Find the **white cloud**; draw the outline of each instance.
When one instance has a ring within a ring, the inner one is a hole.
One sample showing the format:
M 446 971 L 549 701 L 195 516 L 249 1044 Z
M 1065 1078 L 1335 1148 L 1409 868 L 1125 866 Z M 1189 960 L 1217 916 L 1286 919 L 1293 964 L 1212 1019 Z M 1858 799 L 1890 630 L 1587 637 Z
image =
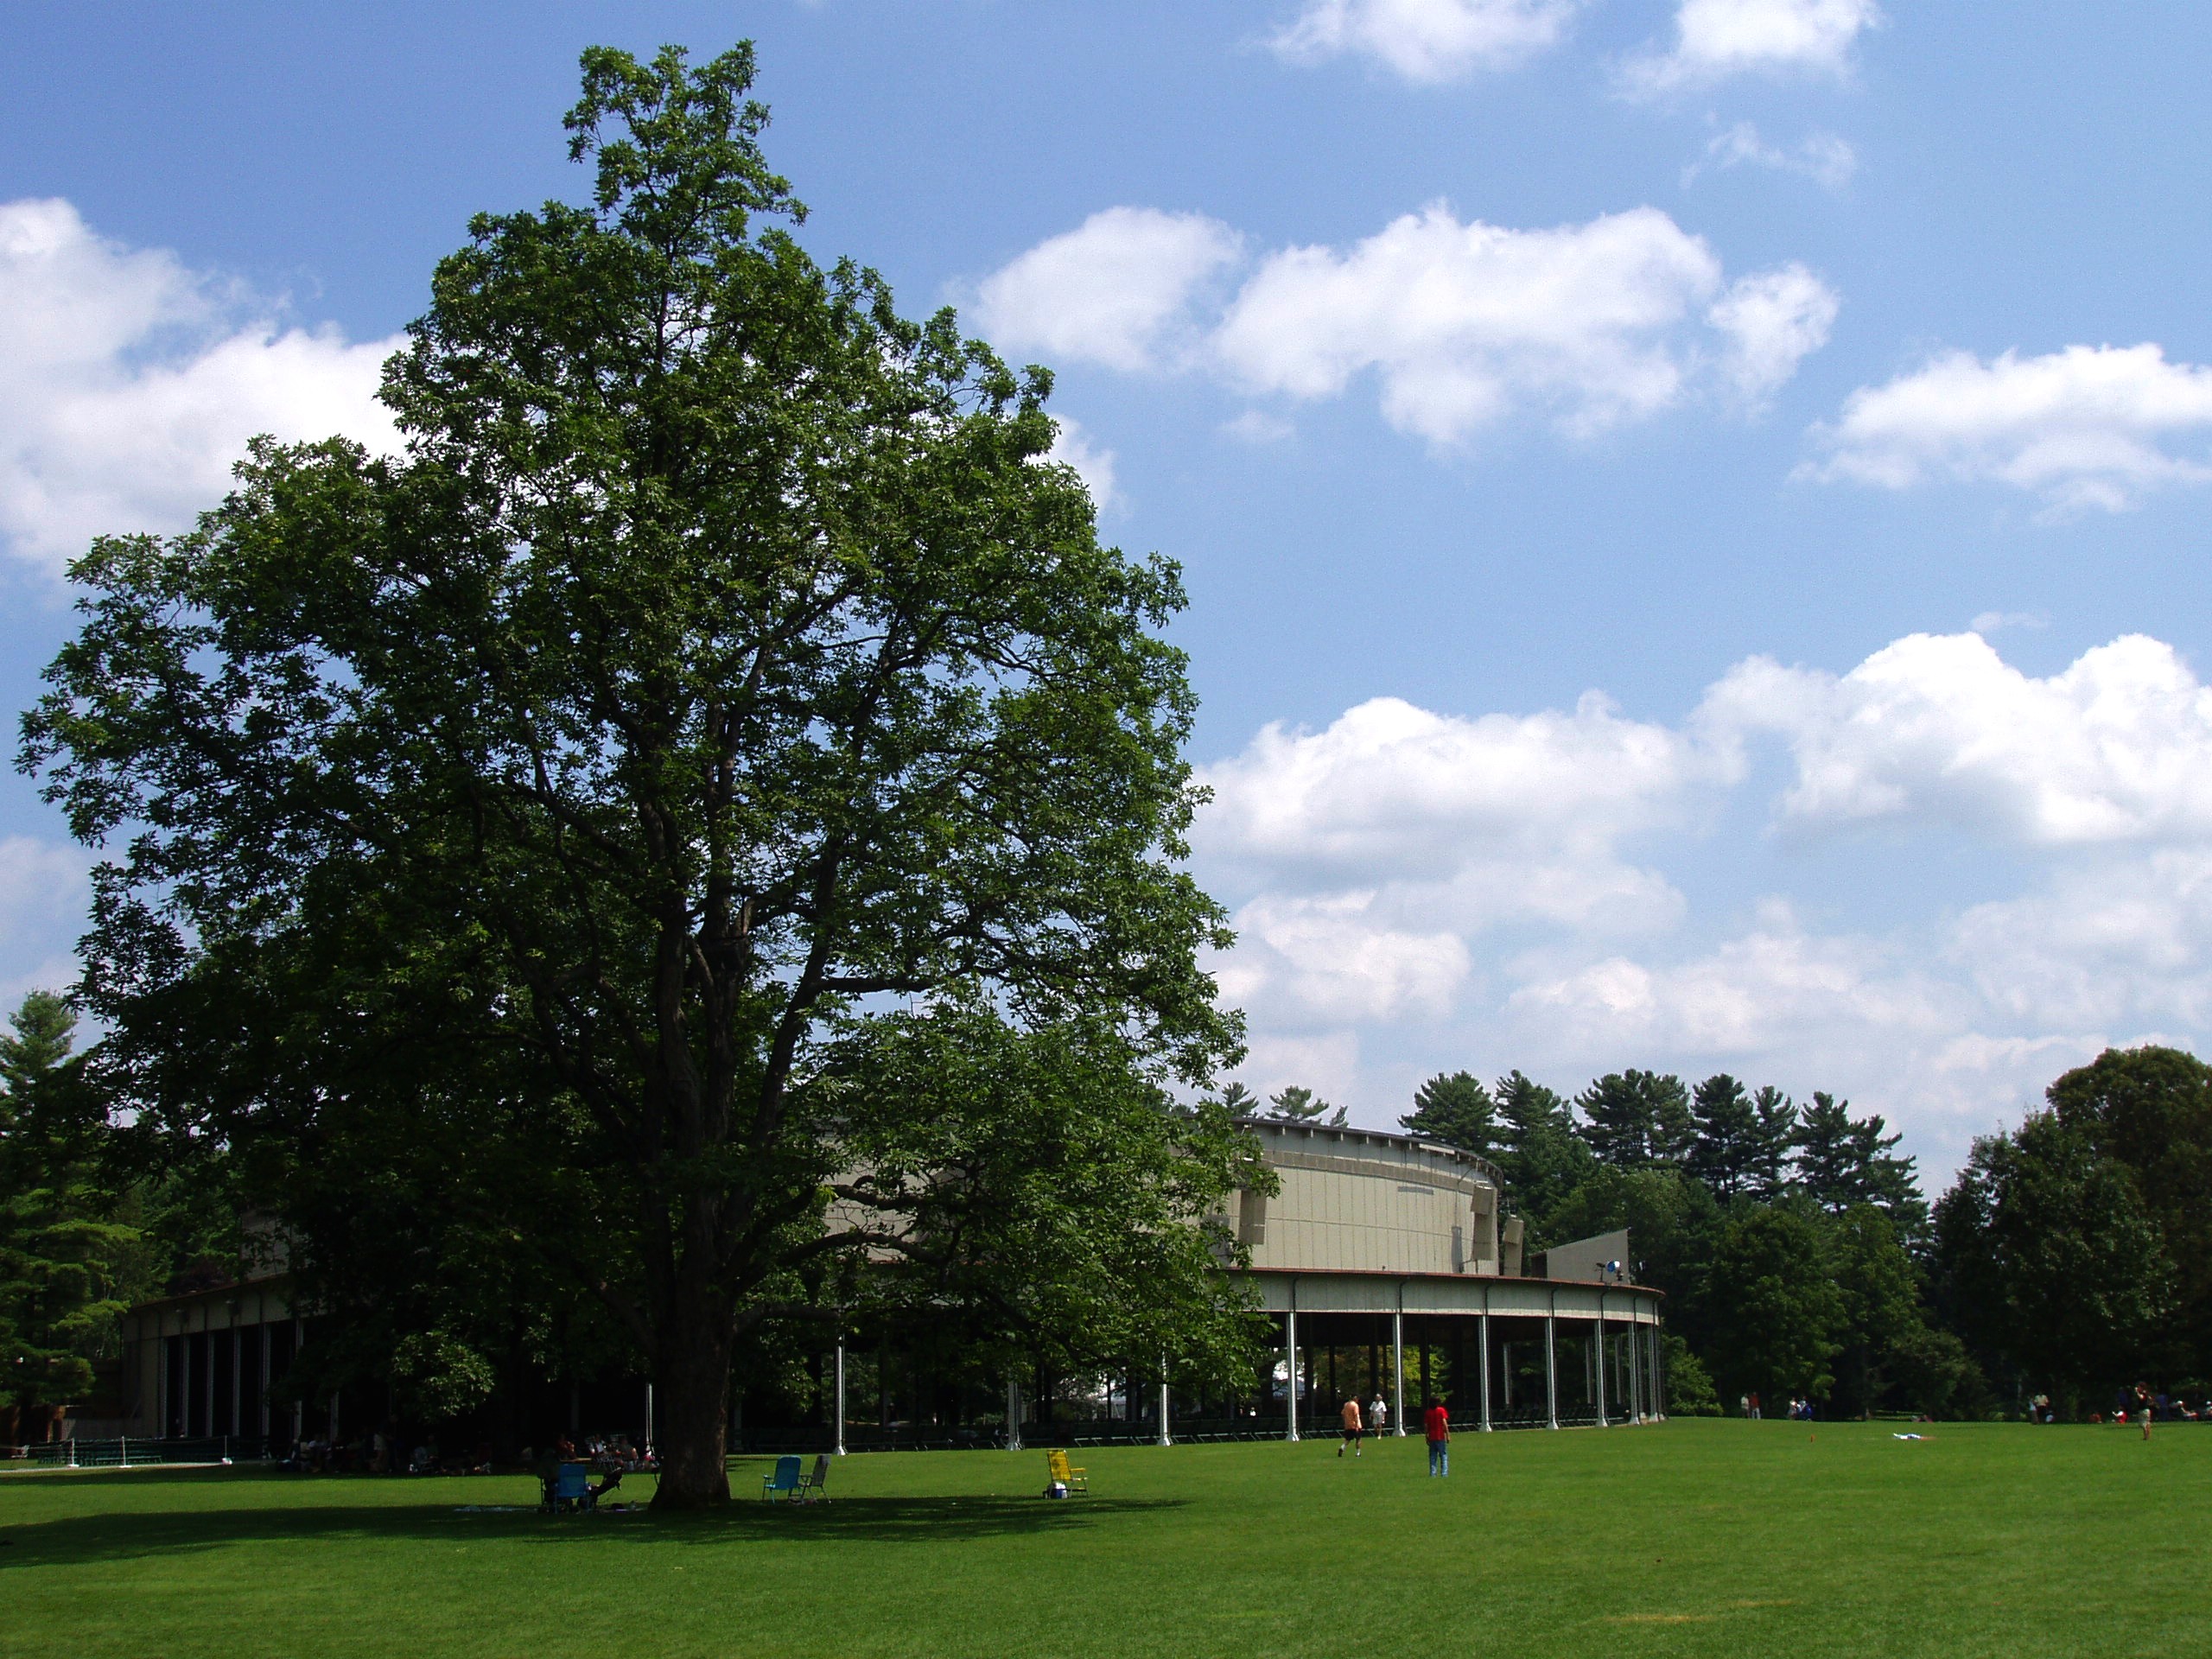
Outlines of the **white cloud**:
M 1522 410 L 1548 414 L 1562 430 L 1579 436 L 1650 415 L 1711 390 L 1756 405 L 1824 341 L 1839 302 L 1815 274 L 1796 264 L 1727 283 L 1720 261 L 1706 242 L 1648 206 L 1555 229 L 1526 231 L 1460 220 L 1437 205 L 1346 247 L 1300 246 L 1270 253 L 1211 318 L 1204 301 L 1240 253 L 1242 241 L 1215 220 L 1116 207 L 1024 254 L 979 285 L 983 321 L 1000 341 L 1124 370 L 1211 369 L 1244 394 L 1311 400 L 1343 395 L 1356 378 L 1373 374 L 1389 423 L 1441 447 L 1466 441 L 1481 427 Z M 1230 423 L 1236 436 L 1275 436 L 1262 410 Z
M 1240 257 L 1242 239 L 1225 225 L 1201 215 L 1118 206 L 1093 214 L 1075 230 L 1047 239 L 984 280 L 977 289 L 977 315 L 984 334 L 1006 350 L 1039 350 L 1059 359 L 1093 362 L 1127 372 L 1151 367 L 1173 351 L 1188 330 L 1188 310 L 1209 283 Z
M 1740 122 L 1715 135 L 1708 143 L 1704 156 L 1684 171 L 1683 183 L 1687 187 L 1708 168 L 1723 171 L 1747 166 L 1802 175 L 1834 192 L 1842 189 L 1857 173 L 1857 153 L 1847 141 L 1831 133 L 1811 133 L 1792 149 L 1764 140 L 1753 123 Z
M 1640 208 L 1554 230 L 1522 231 L 1458 219 L 1440 206 L 1403 217 L 1351 248 L 1300 247 L 1270 255 L 1236 296 L 1215 337 L 1219 362 L 1245 389 L 1307 400 L 1341 394 L 1354 377 L 1372 371 L 1380 380 L 1382 411 L 1393 425 L 1440 445 L 1465 440 L 1478 429 L 1528 405 L 1549 410 L 1563 430 L 1585 435 L 1669 408 L 1688 395 L 1701 341 L 1691 321 L 1722 293 L 1722 265 L 1707 245 L 1655 208 Z M 1801 312 L 1818 281 L 1796 266 L 1775 277 L 1791 285 Z M 1777 367 L 1781 358 L 1770 351 L 1763 368 Z
M 1679 724 L 1631 720 L 1593 694 L 1571 711 L 1456 717 L 1376 698 L 1318 731 L 1267 727 L 1240 753 L 1200 771 L 1216 793 L 1193 832 L 1198 874 L 1232 906 L 1239 944 L 1216 964 L 1226 997 L 1250 1014 L 1256 1057 L 1247 1080 L 1320 1082 L 1369 1122 L 1395 1119 L 1410 1078 L 1440 1068 L 1499 1072 L 1514 1065 L 1568 1090 L 1601 1071 L 1631 1064 L 1836 1091 L 1904 1125 L 1939 1178 L 1977 1134 L 2016 1116 L 2054 1076 L 2112 1043 L 2173 1040 L 2212 1051 L 2212 695 L 2161 641 L 2124 636 L 2047 677 L 2021 673 L 1976 634 L 1906 637 L 1840 674 L 1750 658 L 1726 672 Z M 1833 880 L 1832 846 L 1811 833 L 1764 845 L 1726 797 L 1751 776 L 1754 746 L 1779 738 L 1794 764 L 1774 803 L 1781 823 L 1806 832 L 1871 823 L 1889 826 L 1898 875 L 1874 906 Z M 1915 837 L 1961 835 L 2001 853 L 1987 868 L 2018 889 L 1953 912 L 1942 886 L 1913 878 Z M 1739 919 L 1724 871 L 1757 868 L 1764 896 Z M 1792 899 L 1793 871 L 1811 877 L 1818 907 Z
M 1711 309 L 1707 320 L 1728 343 L 1721 359 L 1721 372 L 1742 398 L 1755 405 L 1763 403 L 1793 376 L 1802 359 L 1825 345 L 1840 306 L 1838 296 L 1802 264 L 1795 264 L 1739 279 Z
M 1590 694 L 1573 711 L 1461 719 L 1436 714 L 1391 697 L 1359 704 L 1321 732 L 1266 726 L 1240 755 L 1200 769 L 1199 780 L 1214 793 L 1197 827 L 1195 844 L 1205 857 L 1246 867 L 1325 874 L 1356 885 L 1370 878 L 1451 880 L 1486 853 L 1510 849 L 1517 861 L 1548 851 L 1580 864 L 1612 859 L 1612 848 L 1626 836 L 1683 817 L 1688 797 L 1723 766 L 1687 737 L 1664 727 L 1624 720 L 1604 696 Z
M 1224 995 L 1239 1006 L 1264 1004 L 1279 1010 L 1329 1020 L 1383 1020 L 1416 1013 L 1433 1017 L 1445 1014 L 1472 968 L 1467 947 L 1456 932 L 1413 931 L 1376 921 L 1375 893 L 1351 893 L 1312 898 L 1268 894 L 1243 907 L 1234 918 L 1240 948 L 1217 970 Z
M 1708 85 L 1735 75 L 1800 73 L 1840 75 L 1850 68 L 1852 49 L 1860 35 L 1882 21 L 1875 0 L 1682 0 L 1676 14 L 1675 42 L 1669 51 L 1630 64 L 1626 80 L 1630 89 L 1651 95 Z
M 1478 72 L 1510 68 L 1557 43 L 1580 6 L 1580 0 L 1310 0 L 1300 16 L 1271 41 L 1278 54 L 1298 61 L 1352 54 L 1369 56 L 1409 81 L 1436 84 Z
M 1080 423 L 1065 416 L 1057 417 L 1055 439 L 1044 459 L 1072 467 L 1090 493 L 1096 510 L 1102 514 L 1123 505 L 1116 486 L 1116 461 L 1113 451 L 1094 444 Z
M 2212 429 L 2212 368 L 2169 362 L 2156 343 L 2128 347 L 2072 346 L 2050 354 L 2024 358 L 2012 351 L 1986 362 L 1964 351 L 1942 354 L 1914 372 L 1852 393 L 1834 426 L 1815 429 L 1827 459 L 1801 469 L 1802 475 L 1824 480 L 1848 480 L 1900 490 L 1939 475 L 1971 482 L 1999 482 L 2040 495 L 2056 510 L 2126 509 L 2156 488 L 2212 480 L 2202 436 Z M 2198 453 L 2176 455 L 2167 445 L 2195 435 Z
M 1900 969 L 1879 942 L 1853 936 L 1820 938 L 1806 932 L 1787 903 L 1770 899 L 1754 927 L 1708 952 L 1656 968 L 1616 955 L 1560 977 L 1529 982 L 1512 994 L 1508 1007 L 1524 1016 L 1535 1014 L 1586 1044 L 1634 1044 L 1723 1060 L 1731 1057 L 1775 1054 L 1815 1041 L 1832 1045 L 1844 1030 L 1879 1033 L 1889 1041 L 1948 1034 L 1955 1027 L 1957 998 L 1922 976 Z
M 78 848 L 23 836 L 0 837 L 0 1001 L 2 1015 L 29 989 L 64 989 L 76 980 L 78 967 L 70 953 L 73 942 L 87 924 L 89 858 Z
M 1969 632 L 1984 635 L 2012 628 L 2043 629 L 2049 626 L 2049 617 L 2042 613 L 1989 610 L 1977 613 L 1968 624 Z
M 1815 830 L 1879 820 L 1942 823 L 2010 844 L 2052 847 L 2212 836 L 2212 695 L 2167 644 L 2136 634 L 2088 652 L 2060 674 L 2036 679 L 2004 663 L 1984 637 L 1915 635 L 1892 644 L 1841 677 L 1756 658 L 1737 666 L 1709 691 L 1699 718 L 1716 733 L 1776 732 L 1787 739 L 1797 777 L 1780 804 L 1785 821 Z
M 350 345 L 337 331 L 283 326 L 269 302 L 188 270 L 168 251 L 130 249 L 95 235 L 68 201 L 48 200 L 0 203 L 0 539 L 12 553 L 53 568 L 83 550 L 96 533 L 179 530 L 220 499 L 249 436 L 265 431 L 292 440 L 346 434 L 379 449 L 397 447 L 391 416 L 374 401 L 383 360 L 401 340 Z

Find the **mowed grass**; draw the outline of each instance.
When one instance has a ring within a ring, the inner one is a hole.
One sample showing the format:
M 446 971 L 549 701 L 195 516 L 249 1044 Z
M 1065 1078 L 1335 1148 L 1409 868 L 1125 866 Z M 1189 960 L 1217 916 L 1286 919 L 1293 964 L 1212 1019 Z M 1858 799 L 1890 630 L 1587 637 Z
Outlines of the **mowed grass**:
M 1041 1452 L 850 1456 L 834 1467 L 831 1504 L 803 1510 L 746 1502 L 709 1517 L 461 1513 L 458 1505 L 531 1503 L 531 1480 L 287 1478 L 243 1471 L 0 1476 L 0 1655 L 164 1656 L 1071 1655 L 1572 1655 L 2212 1656 L 2212 1426 L 2163 1427 L 2148 1446 L 2122 1428 L 1934 1426 L 1922 1443 L 1897 1441 L 1888 1426 L 1684 1421 L 1639 1428 L 1459 1436 L 1449 1482 L 1428 1480 L 1419 1440 L 1388 1440 L 1340 1462 L 1327 1442 L 1086 1451 L 1091 1497 L 1047 1503 Z M 757 1491 L 762 1459 L 734 1467 L 734 1490 Z

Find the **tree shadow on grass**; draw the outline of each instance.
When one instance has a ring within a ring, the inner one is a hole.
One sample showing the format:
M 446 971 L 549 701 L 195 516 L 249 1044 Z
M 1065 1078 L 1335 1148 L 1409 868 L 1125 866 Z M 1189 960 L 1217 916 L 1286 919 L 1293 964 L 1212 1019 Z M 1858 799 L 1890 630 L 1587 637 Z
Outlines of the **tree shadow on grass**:
M 591 1545 L 732 1546 L 774 1540 L 925 1543 L 1077 1531 L 1116 1517 L 1172 1511 L 1184 1506 L 1180 1499 L 1079 1498 L 1056 1503 L 1034 1497 L 850 1497 L 810 1505 L 736 1502 L 703 1514 L 653 1515 L 640 1510 L 555 1516 L 508 1508 L 461 1509 L 451 1503 L 183 1508 L 80 1515 L 3 1528 L 11 1547 L 0 1555 L 0 1570 L 137 1559 L 284 1541 L 412 1541 L 447 1545 L 512 1541 L 553 1548 Z

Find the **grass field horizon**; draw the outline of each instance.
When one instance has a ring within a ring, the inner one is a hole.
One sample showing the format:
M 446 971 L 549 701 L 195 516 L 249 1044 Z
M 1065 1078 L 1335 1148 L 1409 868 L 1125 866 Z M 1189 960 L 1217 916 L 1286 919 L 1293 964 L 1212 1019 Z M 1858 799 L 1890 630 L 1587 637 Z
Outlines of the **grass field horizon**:
M 461 1507 L 531 1503 L 531 1479 L 289 1477 L 253 1470 L 24 1473 L 0 1480 L 0 1650 L 10 1656 L 721 1654 L 738 1649 L 798 1655 L 1410 1655 L 1452 1648 L 1515 1655 L 2201 1655 L 2212 1651 L 2212 1428 L 2164 1427 L 2148 1445 L 2120 1428 L 1936 1424 L 1920 1442 L 1895 1440 L 1897 1426 L 1700 1421 L 1605 1431 L 1459 1435 L 1449 1482 L 1427 1479 L 1419 1440 L 1385 1440 L 1341 1462 L 1327 1441 L 1086 1450 L 1093 1496 L 1047 1503 L 1042 1452 L 881 1453 L 839 1460 L 827 1505 L 799 1510 L 749 1500 L 769 1459 L 735 1459 L 732 1509 L 703 1516 L 554 1517 Z

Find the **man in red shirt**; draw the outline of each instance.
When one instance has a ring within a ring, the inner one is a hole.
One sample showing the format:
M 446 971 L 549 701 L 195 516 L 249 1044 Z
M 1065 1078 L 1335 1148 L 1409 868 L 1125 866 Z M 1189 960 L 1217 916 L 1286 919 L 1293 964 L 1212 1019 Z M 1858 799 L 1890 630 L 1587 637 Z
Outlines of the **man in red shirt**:
M 1429 1457 L 1429 1472 L 1432 1477 L 1449 1477 L 1448 1455 L 1450 1435 L 1448 1411 L 1443 1404 L 1432 1397 L 1427 1402 L 1423 1416 Z

